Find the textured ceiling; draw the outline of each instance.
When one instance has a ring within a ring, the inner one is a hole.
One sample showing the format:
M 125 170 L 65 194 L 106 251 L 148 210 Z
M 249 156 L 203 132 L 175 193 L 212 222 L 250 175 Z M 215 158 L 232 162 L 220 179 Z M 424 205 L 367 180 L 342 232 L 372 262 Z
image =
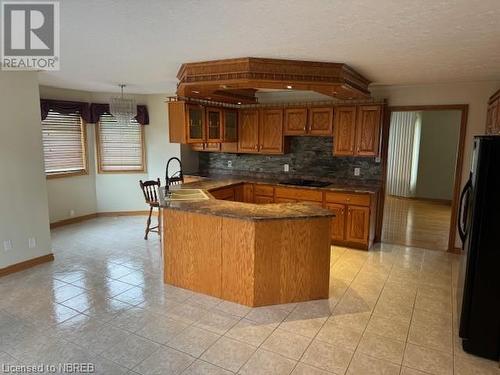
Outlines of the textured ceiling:
M 40 73 L 40 83 L 44 85 L 95 91 L 115 91 L 119 82 L 128 84 L 126 91 L 136 93 L 175 93 L 176 74 L 182 62 L 187 62 L 248 56 L 297 59 L 347 63 L 376 84 L 411 84 L 435 82 L 450 82 L 500 79 L 500 0 L 457 0 L 453 1 L 423 0 L 301 0 L 197 0 L 61 0 L 61 71 Z

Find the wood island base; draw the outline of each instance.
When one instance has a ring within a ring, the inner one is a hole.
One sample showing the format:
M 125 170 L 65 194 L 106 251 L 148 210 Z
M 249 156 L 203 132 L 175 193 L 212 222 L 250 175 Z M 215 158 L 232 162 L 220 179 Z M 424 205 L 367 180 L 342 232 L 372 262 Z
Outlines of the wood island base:
M 250 220 L 163 208 L 163 219 L 164 283 L 249 306 L 261 306 L 329 298 L 330 253 L 330 217 L 292 218 L 265 220 Z

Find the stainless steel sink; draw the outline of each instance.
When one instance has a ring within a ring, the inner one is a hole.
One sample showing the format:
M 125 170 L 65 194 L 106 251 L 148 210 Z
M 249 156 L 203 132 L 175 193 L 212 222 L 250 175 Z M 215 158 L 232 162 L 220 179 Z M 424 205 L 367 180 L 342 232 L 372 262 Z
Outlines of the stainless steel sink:
M 166 198 L 166 201 L 189 201 L 208 200 L 209 196 L 201 189 L 178 189 L 176 190 L 170 190 L 169 194 Z

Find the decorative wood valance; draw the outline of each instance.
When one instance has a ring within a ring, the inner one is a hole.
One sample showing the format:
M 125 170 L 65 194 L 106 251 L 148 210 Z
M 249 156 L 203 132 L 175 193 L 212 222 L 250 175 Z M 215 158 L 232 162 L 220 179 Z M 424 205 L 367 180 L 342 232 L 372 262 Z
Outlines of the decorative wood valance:
M 88 103 L 83 102 L 67 101 L 47 99 L 40 99 L 41 117 L 42 121 L 46 119 L 50 110 L 55 111 L 62 114 L 72 114 L 76 113 L 80 115 L 85 122 L 91 122 L 90 107 Z
M 105 103 L 90 103 L 90 113 L 91 123 L 97 123 L 101 115 L 106 114 L 110 114 L 109 104 Z M 141 125 L 149 125 L 149 116 L 147 106 L 143 105 L 137 105 L 137 114 L 134 119 Z
M 232 59 L 187 63 L 182 65 L 177 75 L 179 82 L 177 90 L 178 96 L 218 101 L 237 104 L 257 104 L 256 94 L 257 90 L 273 90 L 284 91 L 289 90 L 312 91 L 341 100 L 353 100 L 370 98 L 368 87 L 370 81 L 344 63 L 337 63 L 291 60 L 246 57 Z

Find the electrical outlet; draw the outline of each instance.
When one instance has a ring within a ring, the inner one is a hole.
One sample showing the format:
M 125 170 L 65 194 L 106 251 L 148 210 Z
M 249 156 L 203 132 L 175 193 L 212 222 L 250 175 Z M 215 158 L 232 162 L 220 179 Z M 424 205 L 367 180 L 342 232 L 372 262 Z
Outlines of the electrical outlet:
M 75 210 L 71 209 L 69 212 L 69 216 L 72 217 L 76 216 L 75 215 Z
M 284 172 L 289 172 L 289 164 L 284 164 L 283 167 Z
M 232 161 L 230 160 L 227 161 L 227 166 L 228 168 L 232 168 Z
M 379 156 L 375 158 L 375 163 L 381 163 L 381 156 L 380 158 Z
M 30 249 L 36 248 L 36 238 L 34 237 L 30 237 L 28 240 L 28 244 Z
M 13 249 L 12 241 L 10 240 L 5 240 L 3 243 L 4 251 L 9 251 Z
M 358 167 L 356 168 L 354 168 L 354 176 L 360 176 L 360 168 Z

